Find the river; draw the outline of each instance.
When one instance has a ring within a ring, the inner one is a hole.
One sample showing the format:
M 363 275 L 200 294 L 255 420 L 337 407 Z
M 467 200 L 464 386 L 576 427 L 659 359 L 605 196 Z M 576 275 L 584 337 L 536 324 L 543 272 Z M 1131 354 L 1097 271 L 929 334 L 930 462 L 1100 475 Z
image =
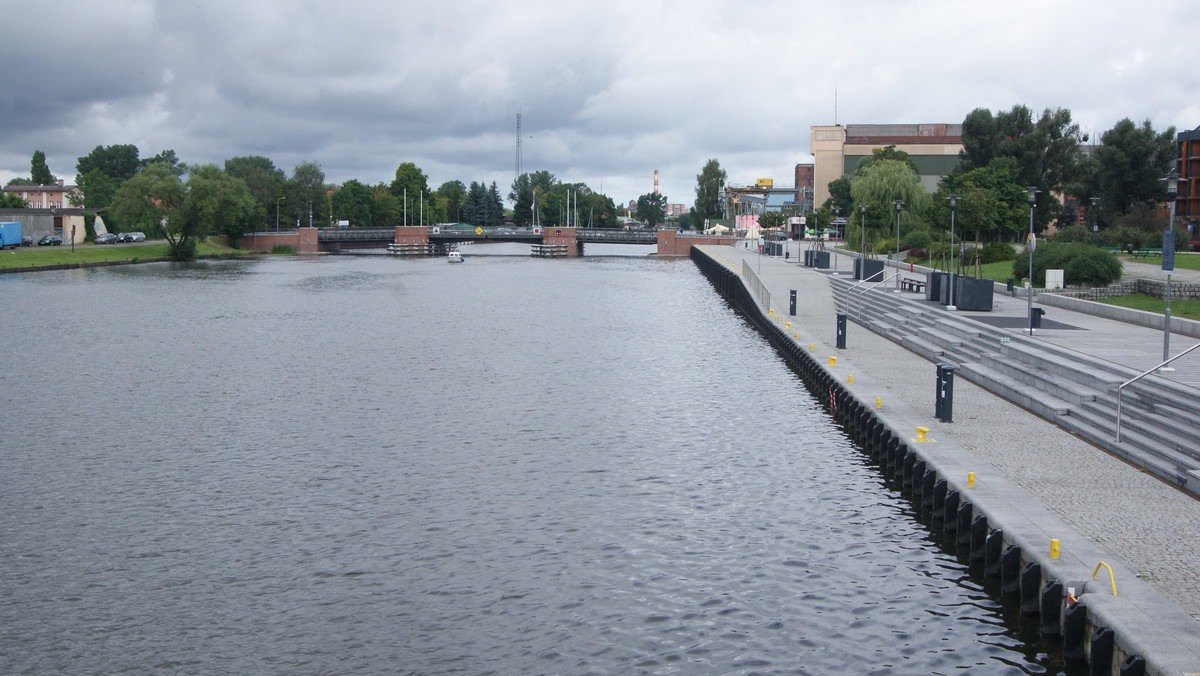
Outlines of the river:
M 973 668 L 981 673 L 1043 673 L 1057 668 L 959 561 L 945 552 L 861 452 L 843 436 L 766 342 L 723 302 L 690 262 L 602 256 L 562 261 L 476 254 L 462 264 L 369 256 L 128 266 L 0 276 L 6 352 L 0 359 L 0 406 L 5 422 L 0 455 L 0 673 L 658 673 L 949 674 Z

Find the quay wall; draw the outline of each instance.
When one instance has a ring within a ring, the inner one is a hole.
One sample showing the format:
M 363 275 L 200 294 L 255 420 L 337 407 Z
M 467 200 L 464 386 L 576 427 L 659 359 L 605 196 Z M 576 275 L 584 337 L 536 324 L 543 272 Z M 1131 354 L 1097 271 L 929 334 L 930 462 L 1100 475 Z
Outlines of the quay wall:
M 942 533 L 965 561 L 982 565 L 984 577 L 999 582 L 1000 595 L 1017 599 L 1022 615 L 1038 618 L 1042 636 L 1061 640 L 1065 660 L 1088 662 L 1091 673 L 1180 675 L 1200 671 L 1200 633 L 1193 618 L 1117 564 L 1108 567 L 1122 580 L 1121 597 L 1103 570 L 1098 578 L 1090 567 L 1107 555 L 997 473 L 985 467 L 954 443 L 920 442 L 913 436 L 922 418 L 902 405 L 884 407 L 862 395 L 867 374 L 856 374 L 853 387 L 847 383 L 845 367 L 836 366 L 836 350 L 780 325 L 780 319 L 762 308 L 737 270 L 695 247 L 689 255 L 714 288 L 768 339 L 832 418 L 876 462 L 887 480 L 909 498 L 920 514 Z M 1058 544 L 1063 554 L 1050 549 Z

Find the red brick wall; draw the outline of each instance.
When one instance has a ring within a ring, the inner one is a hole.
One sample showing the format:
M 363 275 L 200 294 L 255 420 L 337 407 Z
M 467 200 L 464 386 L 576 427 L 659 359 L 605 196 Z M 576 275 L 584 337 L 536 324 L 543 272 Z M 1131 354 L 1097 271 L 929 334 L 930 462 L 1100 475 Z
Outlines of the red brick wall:
M 300 228 L 302 229 L 277 232 L 255 233 L 247 235 L 241 238 L 239 244 L 240 248 L 245 250 L 269 252 L 275 245 L 284 245 L 294 247 L 298 253 L 316 253 L 318 249 L 317 228 Z
M 580 252 L 575 228 L 561 227 L 547 227 L 543 229 L 543 244 L 548 245 L 567 245 L 567 256 L 579 256 Z
M 423 245 L 429 243 L 428 228 L 424 226 L 397 226 L 395 229 L 395 236 L 394 243 L 399 244 L 410 244 Z
M 676 230 L 658 230 L 658 247 L 657 256 L 662 257 L 685 257 L 690 255 L 690 250 L 692 246 L 730 245 L 739 241 L 737 237 L 725 236 L 679 236 Z

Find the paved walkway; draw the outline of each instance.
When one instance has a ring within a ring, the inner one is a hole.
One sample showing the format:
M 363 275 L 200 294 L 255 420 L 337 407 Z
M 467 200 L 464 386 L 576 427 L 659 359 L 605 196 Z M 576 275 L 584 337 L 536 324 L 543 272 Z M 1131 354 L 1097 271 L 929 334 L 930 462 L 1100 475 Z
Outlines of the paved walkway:
M 885 397 L 898 399 L 914 411 L 929 414 L 931 433 L 951 439 L 1023 490 L 1121 564 L 1175 602 L 1190 615 L 1200 618 L 1200 502 L 1025 410 L 960 378 L 955 381 L 954 423 L 943 424 L 933 420 L 935 369 L 931 362 L 856 324 L 849 324 L 846 350 L 839 352 L 838 365 L 862 371 L 886 391 Z M 771 294 L 771 308 L 813 339 L 832 346 L 836 341 L 836 312 L 827 273 L 733 247 L 711 247 L 714 254 L 755 271 Z M 1055 308 L 1047 308 L 1047 318 L 1072 328 L 1037 330 L 1036 338 L 1141 370 L 1151 368 L 1162 360 L 1162 332 Z M 983 315 L 1026 318 L 1026 301 L 997 295 L 995 311 Z M 1200 386 L 1200 352 L 1187 356 L 1173 378 Z M 1173 334 L 1170 353 L 1175 354 L 1194 344 L 1195 340 Z M 788 317 L 790 289 L 798 290 L 797 317 Z M 850 268 L 849 259 L 835 256 L 843 274 Z

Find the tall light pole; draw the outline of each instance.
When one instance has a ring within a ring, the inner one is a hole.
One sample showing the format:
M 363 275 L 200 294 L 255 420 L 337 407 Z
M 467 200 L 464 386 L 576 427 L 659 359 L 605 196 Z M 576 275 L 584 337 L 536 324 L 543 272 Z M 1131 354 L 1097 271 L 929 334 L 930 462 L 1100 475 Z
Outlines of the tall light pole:
M 277 198 L 276 221 L 276 227 L 275 229 L 277 233 L 279 230 L 279 219 L 280 203 L 283 198 Z
M 955 283 L 955 273 L 954 258 L 955 246 L 954 242 L 955 236 L 955 214 L 957 201 L 961 198 L 957 194 L 953 194 L 948 197 L 951 210 L 951 229 L 950 252 L 950 273 L 948 278 L 949 282 L 949 303 L 947 307 L 948 312 L 956 310 L 954 295 Z
M 1170 304 L 1171 298 L 1171 274 L 1173 270 L 1175 238 L 1174 224 L 1180 174 L 1174 166 L 1165 178 L 1159 179 L 1166 183 L 1167 193 L 1170 205 L 1169 229 L 1163 234 L 1162 261 L 1162 270 L 1166 272 L 1166 281 L 1165 306 L 1163 330 L 1163 363 L 1169 359 L 1169 345 L 1171 314 Z M 1164 365 L 1160 370 L 1169 371 L 1174 370 Z
M 861 255 L 860 259 L 865 261 L 865 224 L 867 207 L 865 203 L 860 205 L 861 217 L 860 221 L 861 231 L 860 243 L 861 249 Z M 860 274 L 864 269 L 860 263 L 860 265 Z M 863 277 L 865 280 L 865 275 Z
M 1092 231 L 1091 240 L 1094 245 L 1095 241 L 1096 235 L 1098 231 L 1098 226 L 1097 222 L 1099 197 L 1094 196 L 1089 199 L 1091 206 L 1091 210 L 1090 214 L 1092 218 Z
M 900 220 L 902 207 L 905 205 L 905 201 L 897 199 L 894 203 L 897 215 L 896 238 L 897 245 L 896 254 L 896 267 L 897 271 L 895 277 L 895 293 L 900 293 L 900 266 L 901 262 L 900 255 Z
M 1036 196 L 1040 191 L 1033 185 L 1026 188 L 1030 210 L 1029 230 L 1027 238 L 1028 261 L 1027 280 L 1027 311 L 1029 326 L 1029 335 L 1033 336 L 1033 311 L 1032 307 L 1033 285 L 1033 253 L 1036 246 L 1036 241 L 1034 233 L 1034 212 L 1036 205 Z

